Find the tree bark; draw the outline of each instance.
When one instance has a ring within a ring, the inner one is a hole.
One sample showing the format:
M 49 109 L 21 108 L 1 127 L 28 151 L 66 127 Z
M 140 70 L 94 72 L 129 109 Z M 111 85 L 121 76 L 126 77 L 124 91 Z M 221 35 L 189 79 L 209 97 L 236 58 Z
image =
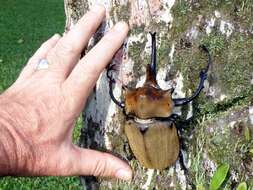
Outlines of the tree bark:
M 252 157 L 249 152 L 253 143 L 251 134 L 253 122 L 250 103 L 253 92 L 252 86 L 253 74 L 252 52 L 243 49 L 253 48 L 253 42 L 249 40 L 253 34 L 247 22 L 251 20 L 243 20 L 243 16 L 234 16 L 232 8 L 240 5 L 233 2 L 229 4 L 206 1 L 145 0 L 65 0 L 66 22 L 66 32 L 71 29 L 80 17 L 88 11 L 90 7 L 98 2 L 106 7 L 108 15 L 88 45 L 88 51 L 112 25 L 119 21 L 124 20 L 129 24 L 131 30 L 124 44 L 111 62 L 117 65 L 114 76 L 117 82 L 113 90 L 116 97 L 120 100 L 122 96 L 122 85 L 127 85 L 133 87 L 140 86 L 144 82 L 146 65 L 150 63 L 151 43 L 149 32 L 157 32 L 158 52 L 158 70 L 157 79 L 161 89 L 168 89 L 175 86 L 174 97 L 182 97 L 189 96 L 194 90 L 198 84 L 200 70 L 205 67 L 207 60 L 204 54 L 199 51 L 198 46 L 205 43 L 210 50 L 214 61 L 206 83 L 204 91 L 197 100 L 188 105 L 174 111 L 182 116 L 180 125 L 186 127 L 181 136 L 184 147 L 185 164 L 189 170 L 186 174 L 178 161 L 168 169 L 161 171 L 143 168 L 135 158 L 130 159 L 132 154 L 124 132 L 124 116 L 121 111 L 112 101 L 109 94 L 108 80 L 105 72 L 102 73 L 91 95 L 83 113 L 84 125 L 81 132 L 80 146 L 110 152 L 127 161 L 134 171 L 134 177 L 131 183 L 92 177 L 82 177 L 83 186 L 89 189 L 194 189 L 208 186 L 215 170 L 219 164 L 230 163 L 230 176 L 224 188 L 230 189 L 242 181 L 246 181 L 249 186 L 253 184 L 252 180 L 253 172 L 250 162 Z M 241 125 L 242 131 L 249 131 L 249 136 L 246 141 L 241 131 L 236 135 L 234 134 L 238 127 L 238 121 Z M 240 147 L 247 147 L 234 150 L 235 143 Z M 239 13 L 246 15 L 248 8 Z M 238 117 L 229 117 L 232 113 Z M 231 158 L 236 156 L 237 160 Z

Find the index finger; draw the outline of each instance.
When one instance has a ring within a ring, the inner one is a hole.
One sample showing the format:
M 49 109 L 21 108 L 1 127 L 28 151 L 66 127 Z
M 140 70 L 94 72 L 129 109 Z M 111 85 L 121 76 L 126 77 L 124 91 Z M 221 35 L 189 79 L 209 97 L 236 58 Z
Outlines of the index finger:
M 85 57 L 82 58 L 72 71 L 69 76 L 63 84 L 65 89 L 66 90 L 71 93 L 74 97 L 79 100 L 76 102 L 82 101 L 87 98 L 87 97 L 94 86 L 96 81 L 103 70 L 119 48 L 120 48 L 124 41 L 127 35 L 129 29 L 127 23 L 121 22 L 115 25 L 100 41 L 97 45 L 88 52 Z
M 50 63 L 55 63 L 50 66 L 54 70 L 58 72 L 65 79 L 68 74 L 76 64 L 80 57 L 80 55 L 84 48 L 103 20 L 105 16 L 105 7 L 100 5 L 95 5 L 92 9 L 85 14 L 74 26 L 70 31 L 59 40 L 55 47 L 51 50 L 47 56 L 47 58 Z M 60 73 L 59 71 L 60 68 Z

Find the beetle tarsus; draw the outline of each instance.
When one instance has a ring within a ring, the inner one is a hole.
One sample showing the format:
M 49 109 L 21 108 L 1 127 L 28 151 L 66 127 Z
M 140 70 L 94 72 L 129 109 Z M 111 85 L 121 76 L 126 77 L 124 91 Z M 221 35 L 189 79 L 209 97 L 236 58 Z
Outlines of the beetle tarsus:
M 186 176 L 188 174 L 188 170 L 184 162 L 184 157 L 182 151 L 183 150 L 180 150 L 179 155 L 179 162 L 181 166 L 185 173 Z
M 202 45 L 201 44 L 200 48 L 207 53 L 208 57 L 208 63 L 205 69 L 202 69 L 199 76 L 200 76 L 200 81 L 197 89 L 193 94 L 191 97 L 187 98 L 181 98 L 173 99 L 174 105 L 176 106 L 180 106 L 185 105 L 192 101 L 193 100 L 197 97 L 198 97 L 198 96 L 204 87 L 204 82 L 207 78 L 207 73 L 211 64 L 212 64 L 212 61 L 211 56 L 206 46 Z

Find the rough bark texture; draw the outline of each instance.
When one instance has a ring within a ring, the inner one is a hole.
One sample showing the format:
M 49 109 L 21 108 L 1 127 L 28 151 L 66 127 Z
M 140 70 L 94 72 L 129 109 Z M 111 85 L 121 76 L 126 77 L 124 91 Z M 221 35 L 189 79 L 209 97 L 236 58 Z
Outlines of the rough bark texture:
M 112 62 L 118 64 L 115 76 L 118 80 L 113 92 L 120 99 L 122 93 L 121 86 L 126 85 L 134 87 L 141 85 L 144 81 L 145 67 L 150 61 L 150 42 L 149 31 L 157 31 L 158 51 L 158 84 L 165 89 L 175 86 L 175 96 L 180 97 L 189 96 L 198 84 L 199 71 L 206 63 L 206 57 L 199 51 L 198 47 L 201 43 L 207 45 L 211 52 L 214 61 L 203 92 L 198 99 L 191 104 L 175 111 L 181 114 L 182 120 L 188 119 L 188 123 L 180 123 L 186 127 L 181 135 L 184 143 L 185 163 L 189 173 L 185 174 L 178 162 L 173 166 L 163 171 L 148 170 L 140 166 L 137 160 L 128 158 L 131 153 L 123 129 L 124 117 L 120 110 L 110 99 L 107 79 L 105 73 L 101 75 L 83 113 L 84 124 L 80 141 L 80 146 L 111 152 L 128 161 L 135 173 L 132 183 L 112 180 L 96 179 L 92 177 L 82 177 L 83 186 L 89 189 L 188 189 L 194 188 L 185 180 L 187 176 L 198 189 L 208 188 L 214 172 L 219 164 L 227 163 L 231 166 L 227 179 L 223 185 L 223 189 L 234 189 L 240 182 L 245 181 L 250 189 L 253 189 L 253 141 L 252 136 L 253 126 L 253 108 L 252 104 L 253 96 L 253 6 L 252 1 L 240 0 L 236 1 L 178 0 L 103 0 L 99 1 L 85 0 L 65 0 L 66 16 L 67 14 L 66 30 L 70 29 L 85 12 L 95 3 L 104 4 L 108 12 L 107 18 L 90 43 L 88 49 L 94 45 L 108 29 L 117 21 L 124 20 L 129 23 L 131 30 L 123 48 L 119 50 Z

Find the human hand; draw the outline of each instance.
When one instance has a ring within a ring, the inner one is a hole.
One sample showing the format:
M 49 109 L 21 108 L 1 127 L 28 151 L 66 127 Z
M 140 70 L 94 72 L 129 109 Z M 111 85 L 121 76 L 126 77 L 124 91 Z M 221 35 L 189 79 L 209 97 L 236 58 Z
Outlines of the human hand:
M 122 22 L 115 25 L 100 41 L 96 46 L 92 49 L 80 60 L 80 54 L 93 34 L 101 23 L 105 15 L 105 9 L 100 6 L 95 6 L 92 10 L 87 13 L 66 35 L 62 37 L 55 35 L 43 44 L 30 59 L 15 83 L 0 96 L 0 175 L 34 175 L 38 176 L 51 175 L 69 176 L 72 175 L 89 175 L 114 177 L 127 180 L 131 179 L 132 172 L 129 166 L 121 160 L 109 154 L 100 152 L 93 150 L 80 148 L 72 143 L 72 133 L 76 119 L 78 118 L 93 87 L 100 74 L 122 44 L 128 32 L 128 26 Z M 50 63 L 47 69 L 36 69 L 38 63 L 40 59 L 45 59 Z

